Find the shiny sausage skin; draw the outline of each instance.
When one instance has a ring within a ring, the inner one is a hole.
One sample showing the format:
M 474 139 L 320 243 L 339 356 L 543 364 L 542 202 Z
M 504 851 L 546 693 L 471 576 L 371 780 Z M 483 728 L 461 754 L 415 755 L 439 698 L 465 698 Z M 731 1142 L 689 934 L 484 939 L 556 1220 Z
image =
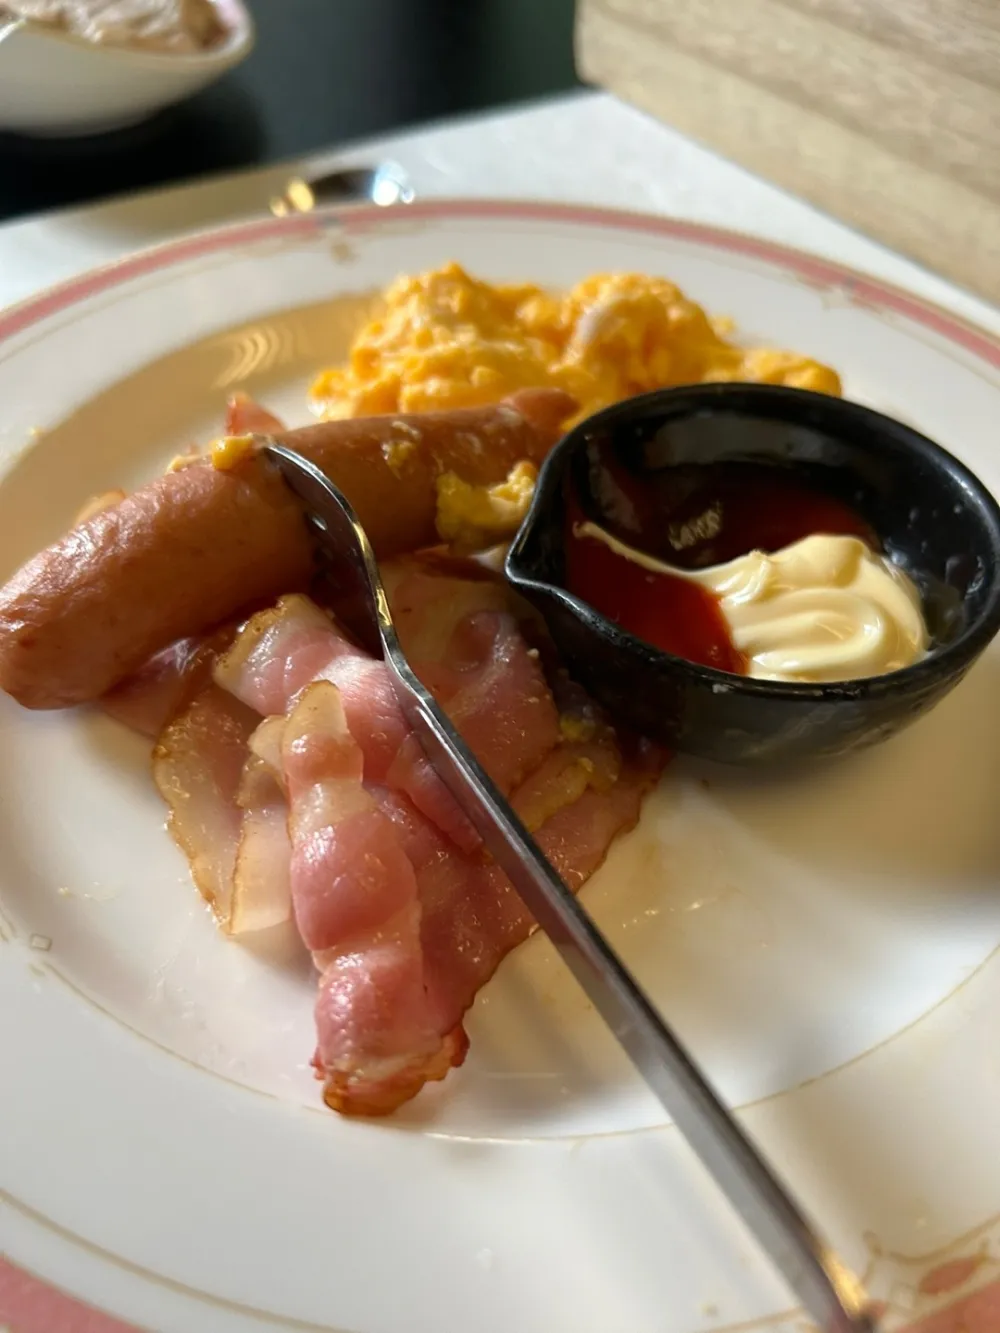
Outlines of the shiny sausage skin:
M 230 473 L 200 461 L 162 476 L 77 525 L 65 537 L 33 558 L 0 590 L 0 687 L 26 707 L 40 709 L 66 707 L 97 699 L 172 641 L 202 632 L 246 608 L 307 585 L 312 571 L 312 550 L 298 505 L 270 465 L 253 455 Z M 441 413 L 333 421 L 282 433 L 278 438 L 315 462 L 340 486 L 355 507 L 380 557 L 391 556 L 435 541 L 436 477 L 449 469 L 473 484 L 495 484 L 521 459 L 542 460 L 576 404 L 557 390 L 528 390 L 499 406 Z

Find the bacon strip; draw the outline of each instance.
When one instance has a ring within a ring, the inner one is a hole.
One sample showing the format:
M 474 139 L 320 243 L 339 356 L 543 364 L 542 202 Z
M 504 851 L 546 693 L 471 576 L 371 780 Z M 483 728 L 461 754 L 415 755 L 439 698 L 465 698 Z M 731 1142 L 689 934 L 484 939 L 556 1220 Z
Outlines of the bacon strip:
M 225 928 L 234 935 L 267 929 L 288 920 L 291 910 L 291 847 L 288 829 L 288 810 L 284 793 L 273 768 L 252 750 L 254 740 L 250 737 L 251 752 L 244 765 L 235 798 L 242 815 L 232 879 L 232 891 Z
M 364 752 L 366 777 L 373 782 L 387 781 L 407 794 L 461 846 L 474 850 L 481 841 L 445 787 L 430 768 L 420 747 L 408 744 L 411 731 L 400 709 L 386 667 L 355 647 L 329 617 L 304 596 L 283 597 L 274 609 L 257 614 L 248 622 L 229 653 L 215 667 L 215 681 L 263 716 L 283 715 L 306 685 L 321 678 L 337 686 L 350 730 L 358 738 Z
M 169 808 L 168 829 L 188 858 L 195 883 L 222 922 L 228 921 L 232 895 L 233 877 L 242 829 L 242 817 L 237 801 L 250 738 L 259 719 L 235 698 L 211 683 L 166 727 L 154 749 L 153 778 Z
M 285 430 L 284 422 L 244 392 L 237 392 L 229 397 L 225 419 L 226 434 L 232 436 L 251 434 L 271 435 Z
M 289 713 L 282 735 L 281 754 L 289 798 L 289 824 L 292 844 L 291 875 L 296 922 L 322 973 L 317 1021 L 329 1095 L 339 1108 L 371 1113 L 390 1109 L 403 1092 L 410 1095 L 441 1066 L 443 1043 L 428 1004 L 420 940 L 421 912 L 415 873 L 392 824 L 362 784 L 364 756 L 348 727 L 338 688 L 322 680 L 307 687 Z
M 357 649 L 325 612 L 302 596 L 290 596 L 250 620 L 215 666 L 214 681 L 167 730 L 158 750 L 158 780 L 174 806 L 174 832 L 192 854 L 191 828 L 223 845 L 198 866 L 199 884 L 224 907 L 230 929 L 256 928 L 291 911 L 319 972 L 316 1064 L 328 1105 L 346 1114 L 386 1114 L 463 1060 L 467 1047 L 462 1017 L 504 956 L 530 933 L 535 924 L 503 872 L 464 832 L 464 817 L 434 773 L 396 704 L 384 666 Z M 531 647 L 511 593 L 494 578 L 456 578 L 454 570 L 407 560 L 385 570 L 401 638 L 415 665 L 569 885 L 577 889 L 600 863 L 615 836 L 635 824 L 643 795 L 662 769 L 663 756 L 649 746 L 624 746 L 587 697 L 555 667 L 546 648 Z M 203 733 L 227 694 L 231 707 L 224 747 Z M 196 820 L 177 792 L 194 778 L 195 806 L 208 799 L 211 816 Z M 198 774 L 191 758 L 200 743 L 206 748 Z M 228 823 L 218 808 L 230 802 Z M 230 874 L 229 898 L 220 880 Z
M 236 625 L 224 625 L 207 636 L 181 639 L 153 656 L 135 673 L 102 697 L 99 703 L 103 711 L 132 730 L 154 739 L 160 736 L 166 726 L 210 680 L 212 670 L 219 655 L 230 647 L 236 632 Z
M 503 872 L 493 862 L 466 858 L 444 847 L 439 834 L 399 797 L 384 791 L 379 796 L 383 811 L 394 821 L 417 873 L 422 909 L 421 942 L 430 1001 L 441 1033 L 452 1032 L 507 953 L 530 935 L 535 923 Z M 622 775 L 609 793 L 589 790 L 548 818 L 534 834 L 541 849 L 569 886 L 576 891 L 602 862 L 614 838 L 636 824 L 643 795 L 657 778 L 662 761 L 651 752 L 638 754 L 625 764 Z

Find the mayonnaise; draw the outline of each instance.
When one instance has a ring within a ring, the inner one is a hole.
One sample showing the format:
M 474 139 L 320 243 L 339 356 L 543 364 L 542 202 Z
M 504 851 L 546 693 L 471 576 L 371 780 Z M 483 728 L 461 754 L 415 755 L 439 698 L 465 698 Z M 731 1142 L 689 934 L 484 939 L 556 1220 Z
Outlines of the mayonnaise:
M 917 589 L 903 571 L 854 536 L 815 534 L 770 554 L 756 550 L 721 565 L 695 570 L 682 570 L 629 547 L 593 523 L 575 524 L 574 535 L 599 539 L 620 555 L 648 569 L 695 582 L 716 595 L 735 647 L 747 658 L 747 675 L 776 681 L 827 682 L 873 676 L 901 669 L 921 657 L 927 649 L 928 636 Z

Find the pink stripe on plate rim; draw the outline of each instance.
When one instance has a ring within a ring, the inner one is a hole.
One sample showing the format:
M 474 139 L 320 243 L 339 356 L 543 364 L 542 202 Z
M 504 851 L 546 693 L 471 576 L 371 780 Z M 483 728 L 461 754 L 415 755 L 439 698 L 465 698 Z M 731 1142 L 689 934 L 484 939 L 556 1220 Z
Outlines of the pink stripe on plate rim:
M 965 349 L 992 366 L 1000 369 L 1000 339 L 935 305 L 894 286 L 833 261 L 743 233 L 665 217 L 595 207 L 512 201 L 441 199 L 407 204 L 405 217 L 423 220 L 458 218 L 537 221 L 606 228 L 671 237 L 758 259 L 820 286 L 841 286 L 855 299 L 878 310 L 900 314 Z M 274 239 L 321 233 L 325 225 L 339 221 L 349 230 L 370 230 L 400 217 L 395 210 L 360 205 L 279 219 L 253 219 L 201 232 L 142 251 L 69 280 L 0 313 L 0 342 L 51 315 L 115 286 L 180 263 L 232 248 Z
M 138 1329 L 83 1303 L 51 1286 L 0 1257 L 0 1326 L 9 1327 L 11 1333 L 143 1333 Z

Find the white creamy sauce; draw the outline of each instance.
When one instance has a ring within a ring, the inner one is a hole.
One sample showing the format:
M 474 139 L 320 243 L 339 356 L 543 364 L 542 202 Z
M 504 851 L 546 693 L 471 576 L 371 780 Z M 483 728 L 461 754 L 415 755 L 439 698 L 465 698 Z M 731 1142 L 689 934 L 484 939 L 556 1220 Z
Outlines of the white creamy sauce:
M 748 659 L 748 676 L 779 681 L 830 682 L 884 674 L 910 665 L 925 653 L 929 642 L 919 594 L 909 577 L 887 558 L 876 553 L 855 536 L 815 534 L 771 554 L 754 551 L 721 565 L 695 570 L 680 569 L 629 547 L 595 524 L 586 522 L 575 525 L 575 535 L 600 540 L 621 556 L 649 570 L 669 574 L 700 585 L 716 595 L 735 647 Z

